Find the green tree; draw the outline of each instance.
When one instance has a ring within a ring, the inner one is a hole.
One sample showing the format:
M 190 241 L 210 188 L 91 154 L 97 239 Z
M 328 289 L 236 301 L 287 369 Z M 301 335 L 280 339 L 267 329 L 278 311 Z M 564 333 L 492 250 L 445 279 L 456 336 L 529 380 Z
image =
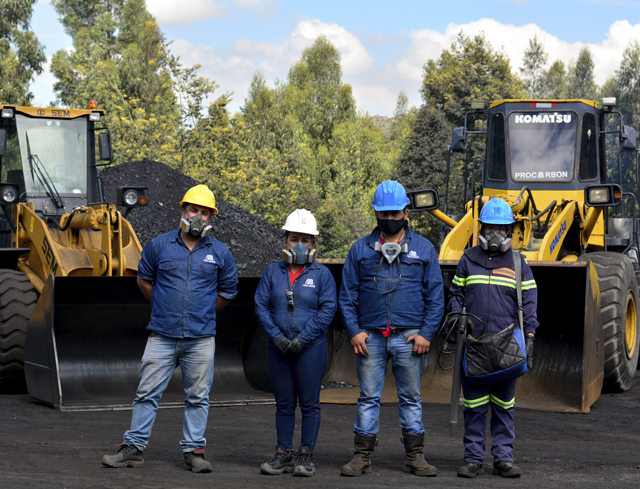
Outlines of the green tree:
M 624 116 L 625 124 L 630 125 L 640 132 L 640 43 L 636 40 L 632 40 L 624 50 L 620 68 L 616 72 L 616 86 L 612 90 L 613 93 L 609 95 L 603 93 L 604 96 L 610 96 L 614 95 L 618 97 L 618 105 Z
M 30 23 L 35 0 L 0 0 L 0 103 L 25 106 L 31 105 L 33 94 L 29 89 L 30 84 L 33 80 L 35 74 L 42 74 L 46 57 L 44 51 L 44 47 L 30 28 Z
M 542 98 L 551 99 L 562 99 L 566 97 L 567 91 L 567 74 L 564 63 L 558 59 L 551 65 L 544 78 L 544 86 Z
M 527 98 L 521 80 L 512 73 L 509 59 L 504 52 L 495 51 L 482 33 L 470 38 L 461 31 L 449 50 L 444 50 L 438 60 L 430 60 L 425 64 L 421 94 L 426 104 L 443 111 L 448 121 L 456 126 L 462 126 L 466 112 L 470 110 L 472 99 L 494 100 L 516 98 Z
M 531 98 L 540 98 L 544 97 L 545 93 L 547 74 L 544 68 L 548 60 L 548 56 L 542 44 L 538 39 L 536 34 L 529 42 L 529 47 L 525 51 L 523 59 L 523 65 L 520 71 L 524 87 Z
M 451 136 L 451 127 L 443 112 L 425 104 L 420 108 L 415 117 L 406 144 L 395 165 L 393 175 L 408 190 L 417 190 L 427 188 L 433 188 L 439 190 L 441 201 L 445 199 L 446 166 L 447 150 Z M 440 222 L 422 213 L 412 213 L 410 217 L 413 230 L 425 236 L 436 245 L 440 242 Z M 462 178 L 454 163 L 449 184 L 449 205 L 447 209 L 448 213 L 460 213 L 463 199 Z
M 567 96 L 572 99 L 579 99 L 596 100 L 598 88 L 594 79 L 594 70 L 595 64 L 593 60 L 591 52 L 586 45 L 580 51 L 577 59 L 575 63 L 570 65 L 568 71 Z
M 204 101 L 216 88 L 215 83 L 197 75 L 198 66 L 186 69 L 170 54 L 167 42 L 154 19 L 146 9 L 145 0 L 55 0 L 53 4 L 67 33 L 73 38 L 73 52 L 62 50 L 54 54 L 51 69 L 58 80 L 54 86 L 59 102 L 71 107 L 84 107 L 89 99 L 96 99 L 106 112 L 105 122 L 112 130 L 115 162 L 120 162 L 147 158 L 162 161 L 174 167 L 184 169 L 185 161 L 189 160 L 187 143 L 188 135 L 204 112 Z

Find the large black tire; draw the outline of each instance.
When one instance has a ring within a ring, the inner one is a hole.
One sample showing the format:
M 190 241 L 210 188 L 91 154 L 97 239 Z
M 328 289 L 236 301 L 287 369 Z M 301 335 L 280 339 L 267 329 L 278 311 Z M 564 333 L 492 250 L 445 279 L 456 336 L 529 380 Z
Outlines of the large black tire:
M 605 347 L 604 370 L 604 381 L 603 390 L 610 392 L 620 392 L 627 391 L 632 385 L 637 365 L 640 348 L 640 330 L 638 326 L 638 287 L 635 275 L 633 263 L 627 256 L 619 253 L 605 252 L 596 252 L 582 256 L 581 261 L 592 261 L 597 272 L 601 298 L 601 313 L 603 326 Z
M 22 380 L 24 376 L 24 351 L 28 321 L 36 305 L 37 297 L 33 286 L 25 274 L 17 271 L 4 269 L 0 271 L 0 379 L 9 379 Z

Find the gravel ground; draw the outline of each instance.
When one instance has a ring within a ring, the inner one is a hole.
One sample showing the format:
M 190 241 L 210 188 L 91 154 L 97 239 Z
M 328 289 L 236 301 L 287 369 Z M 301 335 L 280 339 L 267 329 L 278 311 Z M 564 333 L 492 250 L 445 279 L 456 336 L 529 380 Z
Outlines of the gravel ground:
M 463 450 L 460 433 L 451 437 L 448 427 L 448 405 L 425 404 L 423 413 L 426 431 L 427 459 L 439 468 L 439 477 L 426 479 L 402 473 L 403 453 L 397 421 L 397 404 L 383 404 L 380 423 L 379 444 L 373 456 L 373 473 L 359 478 L 339 477 L 340 466 L 351 458 L 355 405 L 323 405 L 323 419 L 315 454 L 317 475 L 309 479 L 294 478 L 290 475 L 264 476 L 259 473 L 260 463 L 269 460 L 275 444 L 274 405 L 211 408 L 209 417 L 207 456 L 214 466 L 211 474 L 195 474 L 185 470 L 178 444 L 182 435 L 182 409 L 163 409 L 159 411 L 150 443 L 145 452 L 146 466 L 142 469 L 112 469 L 101 467 L 102 454 L 113 453 L 130 421 L 131 411 L 81 412 L 61 412 L 36 404 L 23 394 L 0 395 L 2 419 L 0 426 L 0 488 L 155 488 L 219 487 L 223 488 L 266 487 L 423 488 L 568 488 L 623 488 L 640 486 L 640 460 L 637 449 L 640 438 L 640 426 L 637 419 L 640 400 L 640 379 L 636 378 L 635 386 L 628 393 L 602 396 L 587 415 L 547 413 L 521 409 L 516 412 L 517 437 L 514 454 L 525 475 L 517 480 L 502 479 L 488 472 L 474 480 L 456 478 L 455 472 L 461 464 Z M 486 470 L 492 459 L 488 455 Z
M 178 228 L 181 212 L 179 203 L 188 189 L 201 183 L 164 164 L 146 159 L 141 161 L 130 162 L 107 168 L 101 171 L 104 183 L 105 197 L 108 202 L 115 203 L 117 187 L 127 185 L 148 186 L 149 206 L 134 209 L 127 218 L 132 225 L 143 247 L 154 238 L 162 234 Z M 213 220 L 213 228 L 211 234 L 226 245 L 234 256 L 239 276 L 260 277 L 269 264 L 281 258 L 283 232 L 257 216 L 216 196 L 216 204 L 218 211 Z

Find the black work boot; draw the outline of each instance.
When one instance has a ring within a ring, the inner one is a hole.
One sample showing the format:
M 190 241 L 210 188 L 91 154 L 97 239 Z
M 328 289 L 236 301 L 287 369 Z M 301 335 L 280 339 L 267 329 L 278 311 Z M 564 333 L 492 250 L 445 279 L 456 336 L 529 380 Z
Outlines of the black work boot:
M 506 478 L 519 478 L 522 474 L 520 468 L 516 466 L 513 462 L 509 461 L 502 461 L 498 462 L 494 462 L 493 471 L 493 475 L 499 475 Z
M 279 475 L 283 473 L 289 473 L 293 472 L 296 465 L 296 453 L 292 450 L 284 450 L 283 446 L 277 445 L 275 453 L 270 463 L 262 463 L 260 470 L 262 474 L 273 475 Z
M 482 466 L 474 463 L 468 462 L 470 463 L 465 463 L 465 465 L 459 468 L 457 472 L 458 477 L 469 478 L 474 478 L 479 475 L 484 475 L 484 470 Z
M 143 452 L 139 450 L 136 446 L 127 444 L 119 444 L 119 449 L 115 455 L 103 455 L 102 464 L 108 467 L 121 468 L 125 467 L 140 468 L 144 467 L 144 463 Z
M 436 467 L 430 465 L 424 458 L 423 450 L 424 446 L 424 434 L 412 434 L 402 432 L 402 440 L 405 446 L 406 456 L 404 467 L 404 472 L 410 473 L 414 473 L 415 475 L 432 477 L 437 475 L 437 471 Z
M 377 444 L 376 435 L 368 435 L 356 434 L 354 441 L 354 456 L 350 462 L 342 467 L 341 471 L 341 475 L 346 476 L 359 476 L 364 473 L 371 473 L 371 458 L 375 445 Z
M 315 466 L 313 462 L 313 453 L 310 448 L 305 446 L 300 448 L 297 453 L 297 464 L 292 475 L 297 476 L 301 476 L 310 477 L 315 474 Z
M 197 473 L 207 473 L 212 471 L 212 467 L 210 463 L 205 459 L 204 455 L 205 449 L 195 449 L 190 452 L 183 452 L 185 464 L 189 466 L 191 471 Z

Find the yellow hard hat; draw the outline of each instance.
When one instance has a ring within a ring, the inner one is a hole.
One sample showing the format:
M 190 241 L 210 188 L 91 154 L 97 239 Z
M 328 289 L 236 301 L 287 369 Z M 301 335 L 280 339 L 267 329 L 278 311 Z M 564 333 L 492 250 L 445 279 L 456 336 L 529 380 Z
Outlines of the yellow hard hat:
M 215 201 L 215 197 L 211 190 L 205 185 L 200 184 L 188 190 L 180 203 L 180 207 L 187 203 L 189 203 L 210 208 L 213 214 L 217 213 L 217 210 Z

